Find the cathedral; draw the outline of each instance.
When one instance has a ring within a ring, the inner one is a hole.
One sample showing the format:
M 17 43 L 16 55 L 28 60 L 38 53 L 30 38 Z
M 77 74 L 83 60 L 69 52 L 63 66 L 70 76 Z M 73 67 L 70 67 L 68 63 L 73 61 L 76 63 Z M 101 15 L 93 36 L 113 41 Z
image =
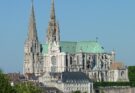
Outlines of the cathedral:
M 107 52 L 104 49 L 101 44 L 97 41 L 79 41 L 75 42 L 69 41 L 61 41 L 60 36 L 60 29 L 59 24 L 56 19 L 55 10 L 54 0 L 52 0 L 51 8 L 50 21 L 49 19 L 48 29 L 46 35 L 46 42 L 42 44 L 42 43 L 39 42 L 37 33 L 35 16 L 34 11 L 34 6 L 32 2 L 32 5 L 30 19 L 29 25 L 28 36 L 26 40 L 25 39 L 24 52 L 24 57 L 23 74 L 26 76 L 31 74 L 37 77 L 39 82 L 41 82 L 46 86 L 51 87 L 53 86 L 62 89 L 63 92 L 64 90 L 64 93 L 70 93 L 69 91 L 74 89 L 70 88 L 71 83 L 76 85 L 76 83 L 77 83 L 83 86 L 84 82 L 87 86 L 87 88 L 81 90 L 88 91 L 88 93 L 92 93 L 89 87 L 93 88 L 92 87 L 92 83 L 93 81 L 100 82 L 111 82 L 124 81 L 128 81 L 128 70 L 126 66 L 121 62 L 118 62 L 115 58 L 115 51 Z M 77 87 L 75 90 L 83 88 L 81 87 Z

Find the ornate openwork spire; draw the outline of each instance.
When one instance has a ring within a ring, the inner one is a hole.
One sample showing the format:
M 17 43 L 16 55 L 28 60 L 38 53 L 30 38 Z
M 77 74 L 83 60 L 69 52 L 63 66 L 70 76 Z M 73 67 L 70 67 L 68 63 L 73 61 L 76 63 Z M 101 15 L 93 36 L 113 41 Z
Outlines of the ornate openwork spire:
M 33 0 L 31 0 L 32 5 L 31 6 L 31 12 L 30 19 L 29 28 L 28 39 L 31 40 L 37 40 L 38 39 L 37 36 L 36 24 L 34 11 L 34 7 Z
M 54 0 L 52 0 L 51 9 L 50 21 L 48 26 L 47 37 L 47 43 L 51 44 L 55 42 L 57 44 L 59 44 L 60 40 L 60 35 L 59 28 L 59 24 L 56 23 L 55 9 L 54 4 Z

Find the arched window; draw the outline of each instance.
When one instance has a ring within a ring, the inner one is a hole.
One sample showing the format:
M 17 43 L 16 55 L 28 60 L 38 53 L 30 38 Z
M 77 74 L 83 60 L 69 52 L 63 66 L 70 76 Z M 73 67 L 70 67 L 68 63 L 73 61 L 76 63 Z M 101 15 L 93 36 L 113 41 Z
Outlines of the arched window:
M 125 76 L 124 75 L 124 71 L 121 71 L 121 77 Z

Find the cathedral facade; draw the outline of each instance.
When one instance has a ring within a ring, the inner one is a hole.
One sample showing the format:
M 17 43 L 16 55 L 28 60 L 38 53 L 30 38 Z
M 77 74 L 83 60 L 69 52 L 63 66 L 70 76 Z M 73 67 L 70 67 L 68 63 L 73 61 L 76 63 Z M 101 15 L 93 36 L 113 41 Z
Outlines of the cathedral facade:
M 128 81 L 128 77 L 127 75 L 128 71 L 126 66 L 122 63 L 116 61 L 115 56 L 116 56 L 114 51 L 109 52 L 111 53 L 106 52 L 99 42 L 97 41 L 81 41 L 77 42 L 67 41 L 61 41 L 60 36 L 60 29 L 59 25 L 56 20 L 55 12 L 54 1 L 52 0 L 51 11 L 50 20 L 48 25 L 48 29 L 46 35 L 47 40 L 43 45 L 39 42 L 37 33 L 35 16 L 34 11 L 34 7 L 32 3 L 32 10 L 30 18 L 29 28 L 28 37 L 25 42 L 24 49 L 24 62 L 23 71 L 24 75 L 32 74 L 33 75 L 38 77 L 39 82 L 42 82 L 44 85 L 49 86 L 55 86 L 54 82 L 62 80 L 62 73 L 77 72 L 84 73 L 90 80 L 99 82 L 104 81 L 116 82 L 119 81 Z

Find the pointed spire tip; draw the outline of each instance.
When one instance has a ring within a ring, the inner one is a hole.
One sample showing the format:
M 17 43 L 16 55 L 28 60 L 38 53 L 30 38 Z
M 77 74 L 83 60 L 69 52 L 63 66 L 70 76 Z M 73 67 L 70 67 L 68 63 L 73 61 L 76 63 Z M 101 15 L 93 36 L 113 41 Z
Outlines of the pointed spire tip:
M 31 0 L 31 1 L 33 5 L 33 1 L 35 0 Z
M 33 6 L 34 1 L 32 0 L 31 1 L 31 5 Z
M 51 19 L 55 19 L 55 9 L 54 4 L 54 0 L 52 0 L 51 9 L 51 16 L 50 14 L 51 18 Z
M 54 0 L 52 0 L 52 3 L 54 3 Z

